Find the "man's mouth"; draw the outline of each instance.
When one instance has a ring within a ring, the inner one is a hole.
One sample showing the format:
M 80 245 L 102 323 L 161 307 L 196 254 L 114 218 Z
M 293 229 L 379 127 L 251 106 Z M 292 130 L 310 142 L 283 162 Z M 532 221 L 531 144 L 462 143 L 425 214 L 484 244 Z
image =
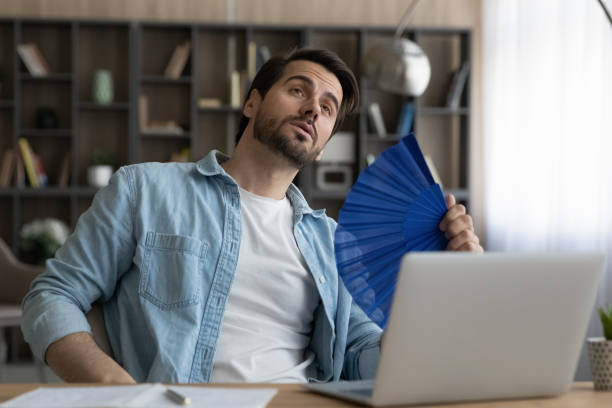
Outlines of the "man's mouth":
M 290 124 L 297 129 L 300 134 L 309 139 L 314 141 L 314 129 L 307 123 L 303 121 L 294 121 L 290 122 Z

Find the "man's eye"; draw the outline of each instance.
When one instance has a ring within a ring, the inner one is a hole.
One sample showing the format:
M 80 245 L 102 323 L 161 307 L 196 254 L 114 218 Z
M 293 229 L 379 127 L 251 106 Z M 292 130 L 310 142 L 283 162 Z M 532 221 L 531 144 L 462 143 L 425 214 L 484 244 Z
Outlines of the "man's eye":
M 299 88 L 294 88 L 293 87 L 292 92 L 295 94 L 300 96 L 303 95 L 303 91 Z

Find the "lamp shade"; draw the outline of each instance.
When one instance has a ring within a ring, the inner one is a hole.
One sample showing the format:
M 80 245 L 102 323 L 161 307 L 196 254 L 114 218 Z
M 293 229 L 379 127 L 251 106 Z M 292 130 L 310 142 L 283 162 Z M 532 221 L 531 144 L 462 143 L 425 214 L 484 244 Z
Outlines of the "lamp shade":
M 369 49 L 365 56 L 362 69 L 365 76 L 371 80 L 380 88 L 389 92 L 410 96 L 419 96 L 425 91 L 431 76 L 431 68 L 428 58 L 419 45 L 405 38 L 390 38 L 382 40 Z

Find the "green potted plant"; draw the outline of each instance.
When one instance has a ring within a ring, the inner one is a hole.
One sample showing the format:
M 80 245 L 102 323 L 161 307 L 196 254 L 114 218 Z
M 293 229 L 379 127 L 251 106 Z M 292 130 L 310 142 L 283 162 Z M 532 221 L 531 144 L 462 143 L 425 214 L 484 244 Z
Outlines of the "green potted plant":
M 87 170 L 87 180 L 89 185 L 98 188 L 106 186 L 108 184 L 113 172 L 117 165 L 117 160 L 115 156 L 101 149 L 95 149 L 92 153 L 91 163 Z
M 53 257 L 55 253 L 65 242 L 69 234 L 69 230 L 65 223 L 55 218 L 48 218 L 44 219 L 37 219 L 31 222 L 24 224 L 20 232 L 20 241 L 19 245 L 20 253 L 20 257 L 24 262 L 37 265 L 44 265 L 46 260 Z
M 604 337 L 590 338 L 587 339 L 588 351 L 590 361 L 593 380 L 595 390 L 604 391 L 612 391 L 612 306 L 607 306 L 607 308 L 598 307 L 598 312 L 603 327 Z

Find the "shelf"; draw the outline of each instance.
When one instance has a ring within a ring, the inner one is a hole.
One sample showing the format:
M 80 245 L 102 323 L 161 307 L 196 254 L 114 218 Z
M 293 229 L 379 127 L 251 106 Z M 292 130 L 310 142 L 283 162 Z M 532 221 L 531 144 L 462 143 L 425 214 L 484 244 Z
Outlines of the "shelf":
M 469 190 L 459 188 L 461 189 L 444 189 L 444 193 L 445 195 L 452 194 L 454 195 L 457 201 L 465 201 L 470 199 L 470 194 Z
M 118 110 L 120 111 L 129 109 L 129 102 L 117 102 L 105 105 L 104 105 L 89 101 L 83 101 L 78 103 L 79 109 L 86 110 L 97 110 L 101 111 Z
M 158 132 L 152 133 L 142 132 L 141 131 L 140 136 L 144 138 L 155 139 L 170 139 L 183 140 L 187 140 L 191 137 L 189 132 L 184 132 L 180 134 L 172 133 L 173 132 L 164 133 Z
M 60 188 L 50 186 L 52 187 L 40 187 L 36 188 L 30 187 L 15 187 L 8 190 L 12 191 L 12 195 L 16 195 L 24 197 L 70 197 L 70 190 L 67 188 Z
M 215 113 L 213 112 L 224 113 L 242 113 L 242 108 L 240 107 L 234 107 L 227 105 L 222 105 L 224 106 L 214 107 L 198 107 L 198 111 L 201 112 L 208 112 Z
M 12 187 L 0 187 L 0 197 L 12 197 L 14 194 L 15 196 L 16 188 Z
M 41 82 L 71 82 L 73 78 L 73 75 L 69 73 L 63 73 L 51 74 L 43 76 L 34 76 L 30 74 L 26 73 L 20 73 L 19 78 L 24 81 Z
M 431 107 L 417 107 L 416 111 L 418 115 L 466 115 L 470 114 L 470 109 L 466 107 L 455 108 L 441 107 Z
M 191 84 L 192 80 L 192 76 L 183 76 L 176 79 L 170 78 L 163 76 L 142 76 L 142 83 L 145 84 Z
M 11 100 L 0 100 L 0 109 L 12 109 L 14 106 L 14 102 Z
M 22 129 L 18 132 L 21 136 L 40 137 L 72 137 L 72 129 L 29 129 L 25 128 L 27 129 Z
M 89 197 L 94 195 L 100 189 L 93 187 L 86 186 L 74 187 L 68 187 L 62 188 L 53 186 L 33 188 L 28 186 L 24 187 L 18 187 L 0 188 L 0 197 L 11 197 L 15 196 L 28 197 L 69 197 L 73 196 L 84 197 Z
M 87 197 L 95 195 L 100 189 L 100 188 L 88 186 L 79 186 L 77 187 L 73 187 L 69 188 L 70 191 L 73 195 L 81 197 Z
M 58 25 L 45 20 L 10 18 L 5 20 L 4 61 L 14 61 L 0 101 L 0 155 L 14 145 L 14 138 L 26 137 L 40 157 L 52 182 L 57 183 L 67 151 L 72 150 L 69 165 L 71 183 L 67 188 L 54 186 L 34 188 L 28 186 L 0 188 L 1 207 L 12 219 L 0 232 L 8 240 L 17 241 L 20 226 L 25 220 L 38 216 L 59 214 L 74 224 L 99 189 L 87 186 L 87 168 L 93 149 L 103 149 L 116 156 L 121 164 L 169 160 L 170 153 L 189 149 L 192 157 L 202 157 L 213 149 L 230 151 L 233 147 L 243 108 L 230 106 L 229 73 L 233 70 L 241 71 L 249 67 L 249 41 L 267 47 L 272 54 L 280 54 L 296 46 L 310 46 L 330 49 L 342 57 L 358 76 L 362 99 L 356 115 L 347 118 L 342 129 L 355 134 L 354 172 L 364 168 L 367 154 L 376 156 L 400 140 L 402 136 L 394 133 L 403 102 L 411 99 L 415 104 L 415 123 L 422 137 L 422 146 L 439 166 L 440 176 L 458 186 L 465 187 L 465 180 L 470 180 L 469 161 L 472 99 L 467 93 L 456 110 L 444 106 L 448 76 L 455 68 L 459 60 L 471 59 L 471 30 L 451 28 L 407 28 L 406 35 L 423 37 L 422 32 L 428 34 L 423 46 L 431 50 L 432 76 L 430 87 L 422 96 L 411 98 L 380 90 L 358 72 L 364 53 L 376 40 L 393 37 L 394 29 L 390 27 L 230 24 L 220 23 L 121 21 L 92 21 L 72 18 L 64 20 Z M 335 218 L 349 191 L 328 191 L 318 188 L 313 172 L 307 169 L 300 186 L 305 196 L 330 210 L 328 214 Z M 31 76 L 14 48 L 18 42 L 36 42 L 55 73 L 45 76 Z M 112 71 L 115 103 L 101 105 L 94 102 L 91 89 L 94 72 L 103 68 Z M 164 73 L 174 49 L 186 40 L 192 40 L 189 60 L 179 78 L 166 78 Z M 378 102 L 389 134 L 381 138 L 369 129 L 368 104 Z M 35 129 L 37 112 L 45 105 L 55 111 L 61 129 Z M 139 123 L 146 122 L 173 120 L 184 128 L 183 133 L 150 131 Z M 447 190 L 469 206 L 471 199 L 469 188 Z M 139 100 L 141 94 L 148 98 L 148 116 L 141 118 Z M 198 106 L 199 99 L 222 101 L 220 106 Z M 28 208 L 19 210 L 21 202 L 28 202 Z

